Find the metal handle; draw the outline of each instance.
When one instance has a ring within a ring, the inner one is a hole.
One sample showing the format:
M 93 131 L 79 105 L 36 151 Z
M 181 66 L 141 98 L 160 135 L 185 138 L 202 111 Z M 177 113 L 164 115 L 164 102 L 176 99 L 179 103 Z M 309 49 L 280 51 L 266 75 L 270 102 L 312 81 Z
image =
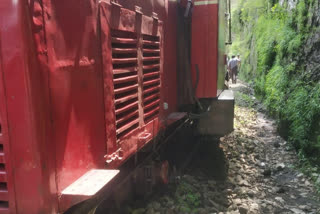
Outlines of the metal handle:
M 138 136 L 139 140 L 146 140 L 151 137 L 151 133 L 143 133 Z

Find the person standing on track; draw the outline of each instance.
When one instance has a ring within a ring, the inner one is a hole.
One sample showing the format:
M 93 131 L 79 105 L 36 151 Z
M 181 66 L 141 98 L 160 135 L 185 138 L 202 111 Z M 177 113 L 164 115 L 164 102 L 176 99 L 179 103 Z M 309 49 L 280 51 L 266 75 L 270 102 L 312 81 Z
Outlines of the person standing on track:
M 229 56 L 226 55 L 226 59 L 227 71 L 225 77 L 225 81 L 229 82 L 230 78 L 230 73 L 228 64 L 229 62 Z
M 236 58 L 238 62 L 238 74 L 240 72 L 240 68 L 241 64 L 240 54 L 237 54 L 237 58 Z
M 228 67 L 230 74 L 230 76 L 232 80 L 232 84 L 236 84 L 236 80 L 238 71 L 238 61 L 235 57 L 235 55 L 232 55 L 232 57 L 230 61 L 228 63 Z

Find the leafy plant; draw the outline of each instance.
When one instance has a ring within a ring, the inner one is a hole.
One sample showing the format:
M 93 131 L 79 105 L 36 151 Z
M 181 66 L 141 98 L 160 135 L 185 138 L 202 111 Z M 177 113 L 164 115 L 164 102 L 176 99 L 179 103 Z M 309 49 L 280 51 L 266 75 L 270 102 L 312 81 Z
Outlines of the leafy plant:
M 177 188 L 175 195 L 176 200 L 180 207 L 180 211 L 183 212 L 189 212 L 194 209 L 199 207 L 201 203 L 201 194 L 198 192 L 197 191 L 194 186 L 193 186 L 189 183 L 185 181 L 182 181 Z
M 255 91 L 257 97 L 263 100 L 271 115 L 277 118 L 279 124 L 281 129 L 285 129 L 283 133 L 296 149 L 303 160 L 307 160 L 314 165 L 320 166 L 320 83 L 312 78 L 312 74 L 319 72 L 317 69 L 310 71 L 306 71 L 306 67 L 301 59 L 305 58 L 303 49 L 309 36 L 316 32 L 316 28 L 312 25 L 315 15 L 319 16 L 314 8 L 316 0 L 299 0 L 294 8 L 288 8 L 285 0 L 280 4 L 278 0 L 241 0 L 233 14 L 233 28 L 236 35 L 234 38 L 234 43 L 229 50 L 230 53 L 241 53 L 242 63 L 239 77 L 248 82 L 253 82 Z

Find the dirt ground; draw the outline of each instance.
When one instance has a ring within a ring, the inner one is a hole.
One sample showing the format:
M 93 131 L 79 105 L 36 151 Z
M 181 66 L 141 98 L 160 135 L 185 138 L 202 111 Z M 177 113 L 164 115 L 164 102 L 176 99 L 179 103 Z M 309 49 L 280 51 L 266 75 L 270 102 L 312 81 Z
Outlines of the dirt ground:
M 262 105 L 254 98 L 252 89 L 240 82 L 230 87 L 235 93 L 236 100 L 234 125 L 236 129 L 230 134 L 220 139 L 220 143 L 210 139 L 202 139 L 204 146 L 200 147 L 199 154 L 186 170 L 176 178 L 176 182 L 144 200 L 130 205 L 127 209 L 128 213 L 140 214 L 144 213 L 151 214 L 176 214 L 197 213 L 201 214 L 214 213 L 237 213 L 244 214 L 249 213 L 253 214 L 262 213 L 290 213 L 303 214 L 320 213 L 320 202 L 314 184 L 303 174 L 297 169 L 298 160 L 295 152 L 286 141 L 277 134 L 275 121 L 266 115 Z

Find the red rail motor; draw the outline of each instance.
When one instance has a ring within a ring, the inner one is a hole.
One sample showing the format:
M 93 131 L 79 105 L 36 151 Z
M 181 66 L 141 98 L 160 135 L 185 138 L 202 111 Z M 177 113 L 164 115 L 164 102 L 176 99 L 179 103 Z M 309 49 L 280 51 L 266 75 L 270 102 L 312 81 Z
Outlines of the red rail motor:
M 92 197 L 109 183 L 119 172 L 118 168 L 133 155 L 155 138 L 159 132 L 186 115 L 177 111 L 182 104 L 191 104 L 188 94 L 179 85 L 181 81 L 197 82 L 195 64 L 199 67 L 199 79 L 196 94 L 198 98 L 216 99 L 221 92 L 224 76 L 223 54 L 225 9 L 223 0 L 199 0 L 192 2 L 186 7 L 174 0 L 117 0 L 2 0 L 0 4 L 0 120 L 1 124 L 0 147 L 0 213 L 20 213 L 27 214 L 63 212 L 75 204 Z M 179 44 L 179 38 L 185 36 L 185 32 L 179 31 L 177 10 L 190 10 L 185 18 L 192 17 L 192 36 L 190 74 L 181 69 L 177 55 L 182 48 Z M 188 97 L 180 102 L 181 97 Z

